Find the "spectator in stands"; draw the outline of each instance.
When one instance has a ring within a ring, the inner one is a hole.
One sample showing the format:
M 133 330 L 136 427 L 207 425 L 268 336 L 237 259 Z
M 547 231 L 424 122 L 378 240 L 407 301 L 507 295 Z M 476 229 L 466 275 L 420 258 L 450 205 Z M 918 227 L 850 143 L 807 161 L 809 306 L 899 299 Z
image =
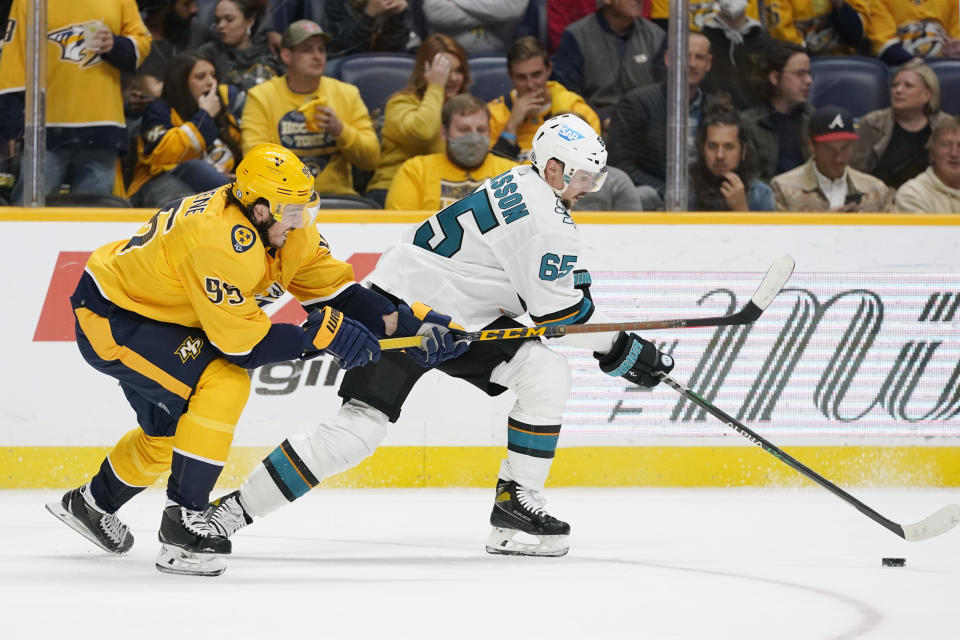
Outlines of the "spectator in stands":
M 950 119 L 948 115 L 940 111 L 940 89 L 938 79 L 934 71 L 920 60 L 913 60 L 902 67 L 894 74 L 891 89 L 891 107 L 870 112 L 863 116 L 858 123 L 858 139 L 849 165 L 859 170 L 873 175 L 895 189 L 927 168 L 929 161 L 927 144 L 931 131 L 940 121 Z
M 665 34 L 661 28 L 642 17 L 644 8 L 642 0 L 598 0 L 599 11 L 571 24 L 564 32 L 554 60 L 555 78 L 567 89 L 584 97 L 600 116 L 605 128 L 615 105 L 622 95 L 631 89 L 648 85 L 654 82 L 654 61 L 664 42 Z
M 188 51 L 176 56 L 167 69 L 161 98 L 151 103 L 144 114 L 138 146 L 138 161 L 127 194 L 134 206 L 156 208 L 177 199 L 221 186 L 233 179 L 233 169 L 240 159 L 240 131 L 227 106 L 238 91 L 232 86 L 218 84 L 213 61 L 203 54 Z
M 563 31 L 572 23 L 594 13 L 598 8 L 596 0 L 546 0 L 548 44 L 548 50 L 551 55 L 555 54 L 560 43 Z
M 870 0 L 868 36 L 875 54 L 883 61 L 892 66 L 903 64 L 913 58 L 931 59 L 940 57 L 949 58 L 960 58 L 960 6 L 956 0 L 926 0 L 918 1 L 890 0 Z
M 753 134 L 757 147 L 761 179 L 767 180 L 801 165 L 810 155 L 807 129 L 812 107 L 808 101 L 813 80 L 810 59 L 801 46 L 790 43 L 780 43 L 771 51 L 764 66 L 763 93 L 765 97 L 764 102 L 744 112 L 744 122 L 753 128 Z
M 598 116 L 582 97 L 565 89 L 560 83 L 547 80 L 552 70 L 546 49 L 532 35 L 518 39 L 507 52 L 507 70 L 514 87 L 510 92 L 489 103 L 491 134 L 495 142 L 493 151 L 499 155 L 524 163 L 529 155 L 534 135 L 544 121 L 562 112 L 572 112 L 583 118 L 600 135 L 601 129 Z
M 136 88 L 140 95 L 130 96 L 132 100 L 126 103 L 133 107 L 133 114 L 140 113 L 150 101 L 162 93 L 162 83 L 167 67 L 177 54 L 188 49 L 192 26 L 198 11 L 196 0 L 137 0 L 144 22 L 152 37 L 150 52 L 138 70 Z
M 264 32 L 257 29 L 264 15 L 263 0 L 218 0 L 215 10 L 215 30 L 217 39 L 200 46 L 199 51 L 214 61 L 217 75 L 222 83 L 234 86 L 240 91 L 245 93 L 258 84 L 284 73 L 285 69 L 282 61 L 270 51 Z
M 422 10 L 428 32 L 445 34 L 457 40 L 470 56 L 483 55 L 501 55 L 516 38 L 517 27 L 523 16 L 529 0 L 485 0 L 481 2 L 474 0 L 422 0 Z
M 418 51 L 413 72 L 405 89 L 391 96 L 385 107 L 380 164 L 367 187 L 366 196 L 383 204 L 392 179 L 405 160 L 417 155 L 441 152 L 445 148 L 441 130 L 442 109 L 446 101 L 459 94 L 466 92 L 471 80 L 466 52 L 454 39 L 441 34 L 434 34 L 427 37 Z
M 691 170 L 691 190 L 688 207 L 692 211 L 775 211 L 775 206 L 772 189 L 765 183 L 757 178 L 756 155 L 748 128 L 743 125 L 738 111 L 727 99 L 717 99 L 708 106 L 697 130 L 697 142 L 698 156 Z
M 386 209 L 438 211 L 470 194 L 486 179 L 499 175 L 516 166 L 515 162 L 489 153 L 490 144 L 489 113 L 487 106 L 483 101 L 469 94 L 461 94 L 451 98 L 443 105 L 441 134 L 447 148 L 443 152 L 414 156 L 402 164 L 392 182 L 386 198 Z
M 727 93 L 737 108 L 745 109 L 758 105 L 763 99 L 757 92 L 757 79 L 769 52 L 776 42 L 758 21 L 746 14 L 746 0 L 724 0 L 718 3 L 719 11 L 707 14 L 701 26 L 703 34 L 711 41 L 711 51 L 715 53 L 711 70 L 704 82 L 704 90 L 715 95 Z
M 352 178 L 352 167 L 372 171 L 379 161 L 379 143 L 372 121 L 356 87 L 323 75 L 326 65 L 326 44 L 331 38 L 313 21 L 301 20 L 290 25 L 283 34 L 281 57 L 287 68 L 287 74 L 261 83 L 248 92 L 241 122 L 242 146 L 244 153 L 259 144 L 267 142 L 282 145 L 295 152 L 316 177 L 315 190 L 322 194 L 356 194 Z
M 829 106 L 818 109 L 810 118 L 809 129 L 813 154 L 810 160 L 798 167 L 775 177 L 772 182 L 777 211 L 887 212 L 892 208 L 894 191 L 878 179 L 849 167 L 849 161 L 857 136 L 852 117 L 848 110 L 840 107 Z
M 643 211 L 640 189 L 633 182 L 629 175 L 617 167 L 607 165 L 607 176 L 600 190 L 595 192 L 586 193 L 575 202 L 572 211 L 625 211 L 636 212 Z
M 896 194 L 896 211 L 908 213 L 960 213 L 960 117 L 949 116 L 937 123 L 934 127 L 929 142 L 930 165 L 925 171 L 902 185 Z
M 629 90 L 617 104 L 612 116 L 608 136 L 608 164 L 623 169 L 640 189 L 644 210 L 656 210 L 662 207 L 666 182 L 667 144 L 667 90 L 664 82 Z M 711 67 L 710 41 L 702 33 L 690 33 L 688 40 L 688 69 L 687 78 L 689 86 L 688 129 L 688 160 L 695 160 L 697 152 L 694 135 L 708 96 L 699 86 Z
M 804 46 L 809 56 L 834 55 L 852 55 L 866 52 L 870 46 L 866 36 L 866 21 L 869 14 L 870 0 L 830 0 L 824 3 L 808 0 L 780 0 L 766 3 L 766 17 L 770 35 L 779 40 Z
M 62 183 L 69 182 L 73 193 L 122 194 L 124 185 L 115 182 L 119 152 L 127 146 L 120 72 L 133 73 L 149 51 L 151 39 L 134 0 L 101 3 L 96 6 L 65 0 L 48 0 L 46 39 L 48 50 L 46 62 L 46 147 L 41 174 L 45 184 L 41 187 L 48 195 L 59 192 Z M 24 124 L 26 32 L 28 21 L 26 0 L 14 0 L 10 10 L 9 38 L 0 57 L 0 140 L 7 144 L 23 137 Z M 13 192 L 14 202 L 21 202 L 23 185 L 18 179 Z
M 307 19 L 320 24 L 322 23 L 325 0 L 267 0 L 265 16 L 261 27 L 266 35 L 268 46 L 273 54 L 280 57 L 282 34 L 290 24 L 302 19 Z M 211 0 L 201 0 L 207 2 Z
M 322 25 L 327 32 L 334 35 L 329 47 L 329 53 L 333 56 L 370 52 L 406 52 L 411 39 L 412 27 L 412 19 L 407 0 L 325 0 Z
M 688 6 L 690 22 L 688 27 L 694 31 L 700 31 L 708 20 L 717 16 L 720 5 L 745 5 L 746 16 L 754 20 L 760 21 L 758 0 L 748 0 L 744 2 L 737 0 L 730 2 L 726 0 L 689 0 Z M 665 30 L 668 28 L 670 4 L 672 0 L 650 0 L 650 19 L 656 24 Z

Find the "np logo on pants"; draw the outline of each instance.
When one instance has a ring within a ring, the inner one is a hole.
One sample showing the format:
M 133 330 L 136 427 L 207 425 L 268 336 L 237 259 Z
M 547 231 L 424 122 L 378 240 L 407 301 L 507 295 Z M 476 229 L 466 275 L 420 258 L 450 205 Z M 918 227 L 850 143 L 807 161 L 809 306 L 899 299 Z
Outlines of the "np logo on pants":
M 182 363 L 186 363 L 188 359 L 196 359 L 202 349 L 203 343 L 202 338 L 187 337 L 174 353 L 181 358 Z

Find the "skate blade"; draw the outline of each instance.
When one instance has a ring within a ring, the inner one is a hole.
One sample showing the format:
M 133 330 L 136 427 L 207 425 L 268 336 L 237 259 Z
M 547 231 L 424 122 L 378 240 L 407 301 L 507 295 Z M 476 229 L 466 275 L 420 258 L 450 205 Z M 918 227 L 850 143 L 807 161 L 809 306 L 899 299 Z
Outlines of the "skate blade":
M 45 504 L 46 509 L 54 516 L 102 550 L 115 555 L 122 555 L 127 551 L 119 551 L 111 549 L 105 546 L 94 534 L 90 533 L 84 525 L 68 511 L 64 508 L 61 502 L 54 502 Z
M 172 545 L 162 544 L 155 565 L 160 572 L 182 575 L 211 576 L 218 576 L 225 572 L 226 566 L 226 561 L 221 554 L 193 553 Z
M 534 536 L 539 543 L 526 543 L 512 539 L 521 531 L 510 529 L 494 527 L 489 536 L 486 545 L 486 551 L 490 554 L 557 557 L 567 554 L 569 550 L 568 540 L 569 536 L 565 535 L 550 535 Z

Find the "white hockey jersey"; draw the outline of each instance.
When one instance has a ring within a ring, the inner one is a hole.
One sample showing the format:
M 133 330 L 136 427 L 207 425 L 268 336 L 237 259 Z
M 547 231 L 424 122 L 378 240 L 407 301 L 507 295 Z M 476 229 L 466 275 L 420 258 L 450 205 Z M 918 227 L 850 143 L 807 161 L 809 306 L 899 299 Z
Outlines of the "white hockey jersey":
M 516 317 L 528 312 L 536 325 L 582 323 L 593 314 L 592 302 L 574 287 L 574 269 L 585 269 L 579 261 L 581 250 L 579 233 L 567 209 L 550 188 L 528 165 L 517 167 L 486 181 L 470 195 L 445 208 L 405 234 L 401 242 L 389 248 L 381 257 L 368 281 L 409 302 L 420 301 L 448 315 L 469 330 L 479 330 L 503 315 Z

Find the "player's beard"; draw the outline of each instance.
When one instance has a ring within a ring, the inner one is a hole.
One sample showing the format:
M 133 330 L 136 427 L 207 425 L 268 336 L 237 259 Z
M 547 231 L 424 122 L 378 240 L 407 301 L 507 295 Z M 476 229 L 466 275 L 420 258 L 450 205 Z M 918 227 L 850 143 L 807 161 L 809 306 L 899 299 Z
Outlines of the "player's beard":
M 253 221 L 253 224 L 265 248 L 275 248 L 271 243 L 269 237 L 269 229 L 277 222 L 271 215 L 268 220 L 260 222 Z

